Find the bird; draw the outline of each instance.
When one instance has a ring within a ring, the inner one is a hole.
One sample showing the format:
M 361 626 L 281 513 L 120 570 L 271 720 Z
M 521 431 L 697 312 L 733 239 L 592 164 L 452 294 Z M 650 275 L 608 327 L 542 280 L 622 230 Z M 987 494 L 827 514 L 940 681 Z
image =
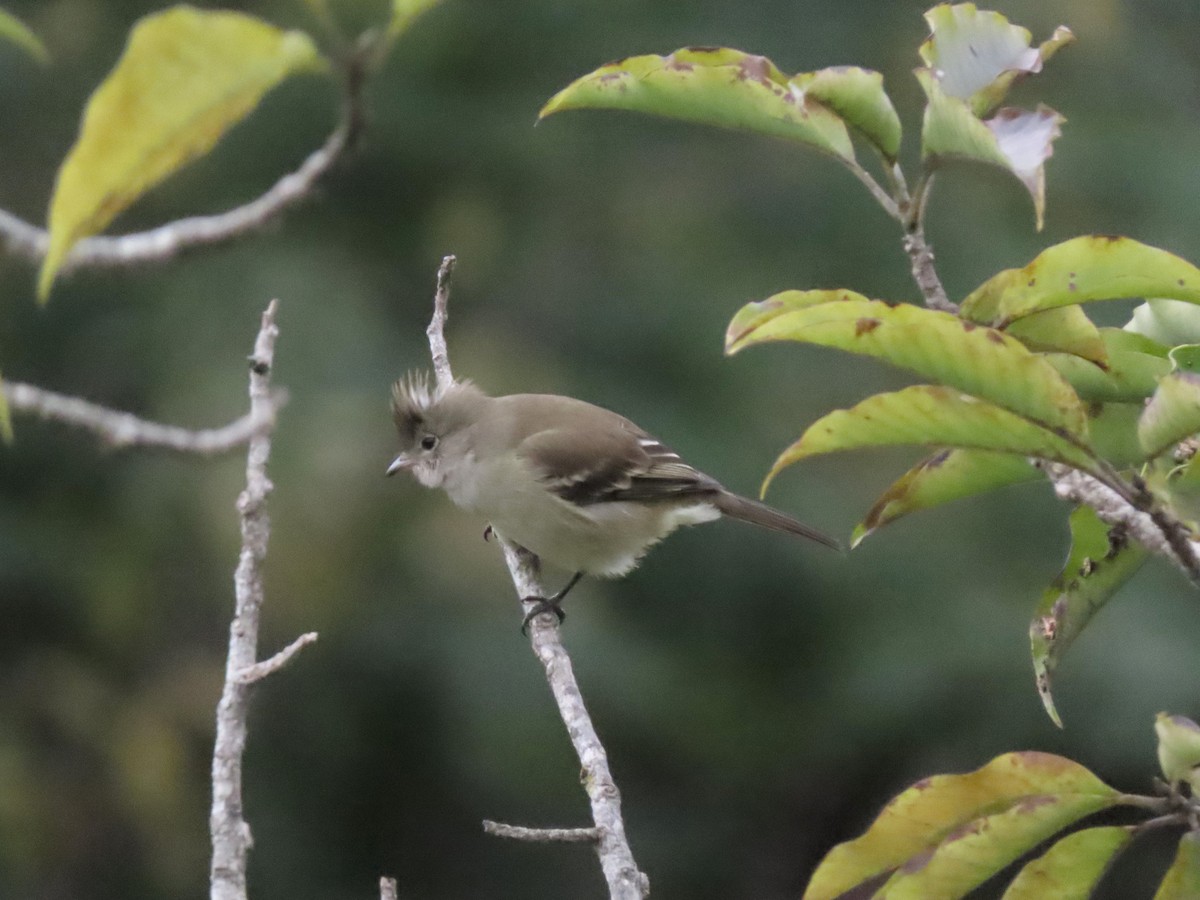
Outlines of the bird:
M 547 563 L 574 573 L 566 585 L 553 596 L 522 598 L 534 604 L 523 623 L 523 631 L 535 616 L 549 611 L 563 622 L 562 601 L 583 576 L 615 578 L 629 573 L 651 547 L 678 528 L 726 517 L 810 540 L 840 551 L 840 542 L 763 503 L 738 495 L 682 460 L 676 452 L 630 420 L 610 410 L 571 397 L 548 394 L 488 395 L 468 380 L 432 385 L 426 375 L 412 372 L 392 385 L 392 413 L 399 439 L 399 452 L 385 470 L 388 476 L 407 470 L 424 487 L 442 489 L 457 506 L 484 518 L 493 533 L 528 550 Z

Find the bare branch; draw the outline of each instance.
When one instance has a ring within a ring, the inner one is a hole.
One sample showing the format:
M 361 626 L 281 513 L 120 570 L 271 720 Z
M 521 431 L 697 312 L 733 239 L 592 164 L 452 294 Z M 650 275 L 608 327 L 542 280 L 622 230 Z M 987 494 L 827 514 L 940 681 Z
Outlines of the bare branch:
M 71 396 L 60 394 L 27 384 L 9 381 L 3 383 L 2 388 L 11 410 L 87 429 L 95 433 L 109 446 L 116 448 L 139 446 L 160 448 L 203 455 L 214 455 L 237 447 L 273 428 L 278 411 L 287 400 L 283 391 L 272 395 L 257 409 L 223 427 L 212 429 L 192 430 L 143 420 L 129 413 L 111 409 Z
M 483 830 L 488 834 L 499 837 L 527 842 L 540 843 L 588 843 L 598 841 L 601 832 L 596 828 L 532 828 L 521 826 L 516 826 L 484 819 Z
M 384 877 L 380 879 L 380 900 L 398 900 L 398 889 L 396 880 L 388 877 Z
M 426 333 L 430 344 L 431 356 L 438 388 L 443 389 L 452 384 L 454 380 L 450 365 L 444 331 L 448 315 L 448 307 L 450 283 L 456 260 L 455 255 L 447 255 L 443 259 L 438 271 L 433 314 Z
M 1130 536 L 1152 552 L 1168 559 L 1180 568 L 1195 584 L 1200 584 L 1200 560 L 1197 555 L 1198 546 L 1189 536 L 1188 529 L 1159 507 L 1147 492 L 1133 489 L 1126 495 L 1090 476 L 1062 464 L 1034 461 L 1050 478 L 1058 498 L 1090 506 L 1106 524 L 1122 526 Z
M 224 687 L 217 711 L 212 773 L 213 793 L 210 823 L 213 851 L 210 879 L 211 900 L 246 900 L 246 860 L 252 841 L 250 829 L 243 816 L 242 789 L 242 761 L 247 738 L 247 721 L 250 686 L 245 673 L 255 671 L 257 665 L 279 668 L 306 643 L 311 643 L 308 634 L 266 664 L 256 664 L 260 609 L 264 598 L 263 569 L 271 527 L 266 503 L 273 486 L 265 473 L 271 446 L 270 430 L 251 438 L 247 455 L 246 486 L 236 502 L 241 522 L 242 545 L 234 577 L 235 611 L 231 626 Z M 251 414 L 261 417 L 271 405 L 270 381 L 275 341 L 279 332 L 274 322 L 278 303 L 273 300 L 264 312 L 250 365 L 250 393 Z
M 296 170 L 282 177 L 262 195 L 246 204 L 219 214 L 180 219 L 148 231 L 117 236 L 93 236 L 82 239 L 70 251 L 61 268 L 62 273 L 85 267 L 120 267 L 140 263 L 165 261 L 188 249 L 227 241 L 264 226 L 310 195 L 317 181 L 328 172 L 357 140 L 363 127 L 361 63 L 351 62 L 347 72 L 339 123 L 320 148 L 310 154 Z M 39 263 L 49 248 L 49 232 L 0 209 L 0 245 L 10 254 Z
M 240 671 L 237 678 L 240 683 L 248 685 L 264 679 L 287 665 L 302 649 L 318 640 L 318 633 L 310 632 L 302 635 L 276 654 L 266 660 L 254 664 Z
M 957 314 L 959 308 L 948 297 L 935 268 L 933 251 L 926 242 L 923 227 L 919 222 L 904 235 L 903 246 L 910 259 L 913 277 L 929 308 Z
M 597 834 L 596 849 L 612 900 L 641 900 L 649 894 L 649 879 L 637 867 L 627 840 L 620 805 L 620 794 L 609 770 L 606 752 L 595 731 L 574 675 L 570 659 L 560 639 L 558 624 L 553 614 L 545 613 L 530 620 L 529 633 L 534 652 L 543 665 L 553 695 L 584 772 L 583 782 L 590 801 Z M 439 385 L 454 382 L 444 335 L 450 278 L 455 257 L 447 256 L 439 271 L 434 313 L 427 331 Z M 540 562 L 534 554 L 501 538 L 500 542 L 519 598 L 534 598 L 547 596 L 540 579 Z M 534 604 L 526 602 L 524 612 L 529 612 Z

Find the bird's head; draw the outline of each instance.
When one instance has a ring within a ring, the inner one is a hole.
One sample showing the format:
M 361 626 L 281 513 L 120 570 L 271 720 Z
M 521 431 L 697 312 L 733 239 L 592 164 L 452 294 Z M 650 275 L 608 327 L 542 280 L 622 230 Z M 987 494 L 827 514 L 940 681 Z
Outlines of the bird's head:
M 478 408 L 488 398 L 470 382 L 454 382 L 447 386 L 432 386 L 425 373 L 411 373 L 394 383 L 392 394 L 392 412 L 399 439 L 399 452 L 385 471 L 388 476 L 408 469 L 420 483 L 428 487 L 440 487 L 446 477 L 442 464 L 444 446 L 448 441 L 453 444 L 478 417 Z

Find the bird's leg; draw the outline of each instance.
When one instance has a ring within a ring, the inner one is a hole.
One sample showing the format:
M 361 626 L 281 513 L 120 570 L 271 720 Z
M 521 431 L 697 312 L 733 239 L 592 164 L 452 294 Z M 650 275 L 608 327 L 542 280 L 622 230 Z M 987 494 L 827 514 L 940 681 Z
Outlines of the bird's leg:
M 530 597 L 522 598 L 522 603 L 533 603 L 532 609 L 525 615 L 521 628 L 522 634 L 527 635 L 531 620 L 542 613 L 550 612 L 554 614 L 560 625 L 565 619 L 565 613 L 561 608 L 560 604 L 567 594 L 579 581 L 583 577 L 583 572 L 576 572 L 563 588 L 551 597 Z

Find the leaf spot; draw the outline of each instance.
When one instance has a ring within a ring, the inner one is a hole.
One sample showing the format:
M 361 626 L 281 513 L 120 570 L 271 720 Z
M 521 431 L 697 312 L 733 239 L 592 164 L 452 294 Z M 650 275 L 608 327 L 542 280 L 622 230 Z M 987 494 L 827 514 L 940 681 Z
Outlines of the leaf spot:
M 855 324 L 855 336 L 857 337 L 874 331 L 881 323 L 880 319 L 872 318 L 859 318 Z

